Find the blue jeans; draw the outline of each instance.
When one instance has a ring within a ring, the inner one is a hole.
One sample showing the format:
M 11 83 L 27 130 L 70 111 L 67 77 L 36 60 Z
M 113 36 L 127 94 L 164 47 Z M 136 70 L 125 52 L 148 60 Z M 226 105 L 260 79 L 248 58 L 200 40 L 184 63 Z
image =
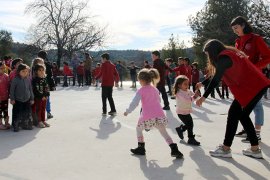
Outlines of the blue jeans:
M 261 127 L 264 123 L 264 112 L 263 108 L 262 99 L 260 99 L 260 100 L 256 105 L 253 110 L 253 111 L 255 115 L 255 125 L 260 125 Z
M 47 101 L 46 105 L 46 109 L 47 113 L 50 113 L 51 111 L 51 105 L 50 101 L 50 97 L 49 95 Z

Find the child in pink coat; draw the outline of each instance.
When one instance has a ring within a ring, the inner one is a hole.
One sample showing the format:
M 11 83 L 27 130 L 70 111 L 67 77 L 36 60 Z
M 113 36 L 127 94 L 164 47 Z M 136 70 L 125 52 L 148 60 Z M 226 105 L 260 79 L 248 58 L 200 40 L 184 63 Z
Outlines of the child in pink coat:
M 4 72 L 5 68 L 5 64 L 2 62 L 0 62 L 0 130 L 2 130 L 10 128 L 8 112 L 8 107 L 9 91 L 10 85 L 9 76 L 5 73 Z M 2 118 L 4 119 L 5 123 L 6 124 L 2 124 Z
M 171 157 L 182 158 L 183 154 L 178 150 L 177 144 L 173 143 L 173 141 L 166 131 L 166 126 L 168 121 L 162 109 L 160 102 L 159 92 L 157 88 L 150 84 L 152 83 L 156 85 L 155 80 L 159 79 L 159 74 L 157 70 L 153 69 L 144 69 L 139 72 L 138 76 L 138 80 L 142 86 L 137 92 L 131 103 L 124 114 L 126 116 L 134 110 L 138 105 L 141 100 L 142 110 L 136 129 L 137 131 L 138 147 L 134 149 L 131 149 L 131 152 L 136 155 L 145 155 L 145 144 L 143 134 L 143 129 L 150 129 L 154 127 L 157 128 L 168 144 L 171 149 Z

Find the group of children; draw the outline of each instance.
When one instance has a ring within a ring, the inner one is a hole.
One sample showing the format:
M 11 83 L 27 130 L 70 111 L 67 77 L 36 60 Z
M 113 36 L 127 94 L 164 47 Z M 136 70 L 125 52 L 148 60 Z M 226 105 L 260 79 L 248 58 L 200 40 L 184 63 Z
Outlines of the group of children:
M 80 61 L 78 66 L 76 68 L 76 74 L 73 74 L 71 68 L 69 66 L 68 62 L 64 62 L 63 65 L 63 70 L 64 80 L 63 87 L 68 87 L 67 77 L 69 76 L 73 76 L 73 78 L 77 78 L 78 85 L 79 87 L 83 87 L 84 86 L 84 80 L 86 84 L 86 75 L 87 71 L 85 70 L 84 63 L 83 61 Z M 101 64 L 99 63 L 97 63 L 95 68 L 92 70 L 91 75 L 93 77 L 97 76 L 99 73 L 101 69 Z M 85 85 L 89 85 L 94 84 L 97 88 L 99 85 L 100 81 L 99 79 L 95 79 L 93 78 L 91 83 Z M 75 76 L 77 77 L 74 77 Z
M 34 125 L 40 128 L 51 127 L 46 121 L 45 117 L 47 101 L 50 95 L 50 88 L 46 76 L 46 68 L 44 60 L 41 58 L 35 58 L 32 63 L 32 67 L 31 68 L 25 64 L 23 64 L 23 60 L 19 58 L 12 60 L 11 67 L 12 71 L 8 74 L 6 70 L 8 67 L 4 61 L 0 63 L 0 129 L 8 129 L 12 126 L 9 123 L 8 105 L 10 99 L 10 104 L 14 105 L 13 106 L 12 113 L 12 125 L 14 132 L 18 132 L 21 128 L 25 130 L 32 130 Z

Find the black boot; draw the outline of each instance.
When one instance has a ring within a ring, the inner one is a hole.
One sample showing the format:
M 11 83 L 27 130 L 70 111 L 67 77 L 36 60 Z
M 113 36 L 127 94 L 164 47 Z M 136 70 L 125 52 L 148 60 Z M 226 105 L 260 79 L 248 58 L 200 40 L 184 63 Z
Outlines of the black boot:
M 191 138 L 190 136 L 187 143 L 191 145 L 200 146 L 200 142 L 199 142 L 195 139 L 195 135 L 194 134 Z
M 169 145 L 171 149 L 171 155 L 172 157 L 181 158 L 183 157 L 183 155 L 178 149 L 177 144 L 173 143 Z
M 146 153 L 145 148 L 145 143 L 142 143 L 138 142 L 138 147 L 136 149 L 132 149 L 130 150 L 133 154 L 138 155 L 145 155 L 145 151 Z
M 183 129 L 183 125 L 178 126 L 180 127 L 175 128 L 176 131 L 179 137 L 179 138 L 183 140 L 184 139 L 183 132 L 186 130 Z

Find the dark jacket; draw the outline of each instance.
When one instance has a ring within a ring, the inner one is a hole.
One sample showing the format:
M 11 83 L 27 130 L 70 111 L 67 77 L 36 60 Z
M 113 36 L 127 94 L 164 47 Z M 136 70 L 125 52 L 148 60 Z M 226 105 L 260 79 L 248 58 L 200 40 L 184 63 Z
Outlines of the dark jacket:
M 172 70 L 160 59 L 156 59 L 158 60 L 154 60 L 153 64 L 153 68 L 157 69 L 159 73 L 160 77 L 160 80 L 158 84 L 157 83 L 157 87 L 164 87 L 165 85 L 165 77 L 166 69 Z
M 32 81 L 33 92 L 35 97 L 35 98 L 40 99 L 44 98 L 42 97 L 46 97 L 50 96 L 49 87 L 48 82 L 47 84 L 47 80 L 48 79 L 44 78 L 35 77 Z

